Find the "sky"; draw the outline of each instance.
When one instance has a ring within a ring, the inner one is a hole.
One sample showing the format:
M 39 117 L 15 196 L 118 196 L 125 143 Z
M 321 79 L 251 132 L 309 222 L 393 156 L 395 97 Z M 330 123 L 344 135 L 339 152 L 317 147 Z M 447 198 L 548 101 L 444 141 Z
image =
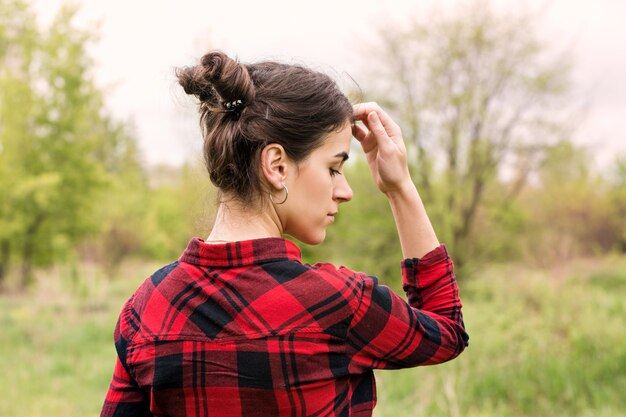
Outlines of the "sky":
M 386 20 L 403 21 L 416 13 L 427 13 L 435 3 L 443 9 L 457 7 L 463 0 L 396 0 L 389 2 L 370 0 L 318 0 L 314 2 L 275 0 L 223 0 L 74 0 L 81 8 L 76 22 L 80 27 L 97 28 L 99 39 L 90 50 L 96 62 L 95 79 L 105 93 L 108 107 L 116 118 L 132 122 L 146 164 L 179 164 L 197 155 L 201 140 L 194 106 L 177 85 L 174 76 L 174 67 L 194 64 L 200 56 L 210 48 L 221 49 L 245 62 L 268 58 L 305 64 L 330 73 L 357 75 L 365 63 L 360 55 L 372 40 L 379 24 Z M 626 87 L 626 26 L 622 23 L 626 12 L 626 0 L 525 0 L 493 0 L 495 7 L 513 10 L 522 3 L 534 10 L 544 10 L 541 26 L 542 34 L 557 47 L 571 47 L 573 53 L 575 93 L 588 104 L 587 116 L 574 141 L 586 147 L 600 168 L 610 164 L 615 155 L 626 154 Z M 60 0 L 32 0 L 42 24 L 46 24 L 64 1 Z M 360 86 L 366 90 L 367 86 L 357 78 Z

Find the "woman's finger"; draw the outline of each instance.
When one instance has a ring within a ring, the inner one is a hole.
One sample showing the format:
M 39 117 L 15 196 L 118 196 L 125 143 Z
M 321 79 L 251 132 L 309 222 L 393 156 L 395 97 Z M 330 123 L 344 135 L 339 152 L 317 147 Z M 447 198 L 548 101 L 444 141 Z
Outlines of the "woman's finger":
M 361 145 L 363 150 L 366 154 L 370 152 L 376 148 L 377 144 L 377 140 L 373 133 L 372 133 L 367 129 L 362 126 L 354 124 L 353 134 L 358 141 Z
M 379 147 L 383 151 L 389 151 L 391 146 L 393 146 L 393 142 L 388 134 L 386 129 L 378 115 L 377 111 L 373 111 L 368 114 L 367 121 L 368 119 L 368 126 L 370 130 L 373 134 Z
M 376 112 L 383 126 L 391 132 L 393 130 L 400 129 L 397 125 L 393 120 L 377 103 L 373 102 L 367 103 L 360 103 L 353 106 L 354 113 L 353 114 L 355 119 L 361 120 L 365 123 L 367 121 L 368 115 L 372 112 Z
M 360 142 L 364 140 L 368 132 L 368 130 L 367 130 L 361 126 L 355 123 L 353 126 L 353 136 Z

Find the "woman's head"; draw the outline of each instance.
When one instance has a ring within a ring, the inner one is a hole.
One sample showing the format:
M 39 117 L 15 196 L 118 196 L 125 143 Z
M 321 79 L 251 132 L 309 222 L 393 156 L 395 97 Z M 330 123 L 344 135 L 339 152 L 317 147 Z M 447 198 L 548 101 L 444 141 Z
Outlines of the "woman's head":
M 329 134 L 341 130 L 352 120 L 352 106 L 333 80 L 326 75 L 301 66 L 269 62 L 242 64 L 219 51 L 214 51 L 203 56 L 198 66 L 178 68 L 177 78 L 187 94 L 195 95 L 200 101 L 200 121 L 204 136 L 204 157 L 211 181 L 225 194 L 244 203 L 250 203 L 262 196 L 265 190 L 260 162 L 263 149 L 270 144 L 281 145 L 288 157 L 296 163 L 303 161 L 316 149 L 320 147 Z

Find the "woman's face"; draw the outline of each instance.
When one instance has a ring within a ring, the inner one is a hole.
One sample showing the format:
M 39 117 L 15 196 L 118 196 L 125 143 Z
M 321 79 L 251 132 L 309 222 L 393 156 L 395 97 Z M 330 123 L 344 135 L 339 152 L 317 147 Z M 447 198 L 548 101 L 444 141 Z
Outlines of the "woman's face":
M 326 229 L 333 222 L 340 203 L 350 201 L 352 197 L 352 191 L 343 173 L 343 165 L 349 154 L 352 132 L 350 124 L 346 123 L 340 131 L 329 134 L 322 145 L 311 153 L 307 159 L 299 163 L 293 174 L 286 179 L 289 195 L 285 204 L 276 206 L 284 228 L 284 233 L 288 234 L 307 244 L 319 244 L 325 239 Z M 277 193 L 276 200 L 280 201 L 283 197 L 284 193 Z

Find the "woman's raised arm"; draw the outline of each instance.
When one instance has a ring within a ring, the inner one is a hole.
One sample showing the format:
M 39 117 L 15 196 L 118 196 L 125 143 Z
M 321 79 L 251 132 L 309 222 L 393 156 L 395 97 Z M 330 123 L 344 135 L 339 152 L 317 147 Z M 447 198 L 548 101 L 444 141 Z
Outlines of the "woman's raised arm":
M 372 176 L 378 187 L 388 198 L 396 224 L 404 258 L 420 258 L 440 245 L 417 190 L 411 179 L 407 163 L 407 154 L 400 128 L 382 108 L 375 103 L 362 103 L 354 106 L 354 117 L 356 121 L 361 121 L 363 125 L 355 124 L 354 133 L 355 138 L 359 141 L 365 153 Z

